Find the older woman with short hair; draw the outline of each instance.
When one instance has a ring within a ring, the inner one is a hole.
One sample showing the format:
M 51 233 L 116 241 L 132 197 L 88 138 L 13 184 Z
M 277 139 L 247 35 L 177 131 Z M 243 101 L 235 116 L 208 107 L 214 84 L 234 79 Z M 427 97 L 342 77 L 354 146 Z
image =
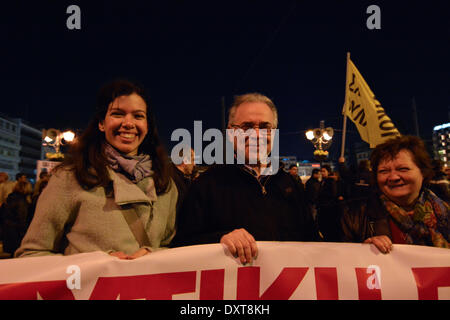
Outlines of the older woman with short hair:
M 432 176 L 431 161 L 424 144 L 422 140 L 414 136 L 402 136 L 390 140 L 376 147 L 372 153 L 371 158 L 372 173 L 376 187 L 376 191 L 363 201 L 359 200 L 349 201 L 344 207 L 341 223 L 343 234 L 342 240 L 348 242 L 361 242 L 374 244 L 381 252 L 386 253 L 390 252 L 393 244 L 413 244 L 449 248 L 450 225 L 448 216 L 449 210 L 449 205 L 426 187 Z

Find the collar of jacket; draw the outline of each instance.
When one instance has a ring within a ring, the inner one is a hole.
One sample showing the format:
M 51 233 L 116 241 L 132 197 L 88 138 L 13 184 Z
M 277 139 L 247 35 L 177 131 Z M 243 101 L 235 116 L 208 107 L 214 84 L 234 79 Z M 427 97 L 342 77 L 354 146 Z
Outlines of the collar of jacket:
M 377 191 L 373 191 L 369 196 L 366 202 L 367 211 L 366 212 L 367 216 L 369 216 L 372 220 L 376 220 L 380 219 L 385 218 L 389 215 L 388 214 L 384 207 L 381 203 L 380 199 L 380 195 Z
M 152 205 L 152 201 L 141 189 L 138 185 L 132 182 L 122 174 L 116 172 L 109 168 L 108 167 L 109 174 L 113 185 L 114 199 L 117 205 L 123 205 L 135 203 L 144 203 Z M 143 183 L 142 180 L 139 184 Z M 149 180 L 148 178 L 143 180 Z
M 368 220 L 370 231 L 369 237 L 380 235 L 385 235 L 392 239 L 392 235 L 389 224 L 389 215 L 387 211 L 381 203 L 378 192 L 373 192 L 366 203 L 366 212 Z
M 259 183 L 266 183 L 267 179 L 268 180 L 271 175 L 258 175 L 255 170 L 250 167 L 250 166 L 238 164 L 237 167 L 240 170 L 245 173 L 250 175 L 256 179 Z M 278 175 L 278 172 L 277 173 Z

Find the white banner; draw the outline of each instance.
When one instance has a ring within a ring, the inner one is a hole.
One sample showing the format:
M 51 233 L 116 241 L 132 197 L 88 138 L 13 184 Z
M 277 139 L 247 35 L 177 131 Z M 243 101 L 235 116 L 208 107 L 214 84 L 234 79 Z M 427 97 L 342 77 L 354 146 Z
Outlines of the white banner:
M 350 300 L 381 299 L 385 300 L 450 299 L 450 250 L 423 246 L 395 245 L 393 251 L 387 255 L 379 253 L 373 245 L 365 244 L 335 243 L 258 242 L 259 254 L 252 266 L 244 266 L 235 258 L 230 256 L 221 244 L 213 244 L 185 247 L 158 251 L 135 260 L 120 260 L 102 252 L 87 253 L 68 256 L 53 256 L 0 260 L 0 299 L 94 299 L 114 299 L 201 300 L 284 300 L 293 299 L 298 300 L 331 299 Z

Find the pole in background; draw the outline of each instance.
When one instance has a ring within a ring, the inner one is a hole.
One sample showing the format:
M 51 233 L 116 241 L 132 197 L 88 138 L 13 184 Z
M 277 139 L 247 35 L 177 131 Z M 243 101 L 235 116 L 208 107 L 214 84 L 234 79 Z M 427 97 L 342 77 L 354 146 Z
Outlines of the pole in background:
M 222 96 L 221 101 L 221 118 L 222 132 L 225 143 L 223 143 L 223 157 L 224 155 L 223 163 L 225 163 L 226 155 L 226 143 L 227 139 L 226 134 L 226 111 L 225 100 L 225 96 Z
M 225 100 L 225 96 L 222 96 L 221 101 L 221 119 L 222 131 L 224 135 L 226 131 L 226 113 Z
M 341 153 L 341 157 L 344 157 L 345 153 L 345 149 L 346 131 L 347 117 L 345 113 L 345 111 L 347 100 L 347 95 L 348 77 L 347 72 L 348 74 L 348 68 L 350 57 L 350 52 L 347 52 L 347 62 L 346 71 L 345 92 L 345 99 L 343 109 L 343 125 L 342 134 Z
M 413 120 L 415 131 L 415 135 L 418 137 L 420 137 L 419 132 L 419 126 L 417 112 L 417 108 L 415 100 L 415 97 L 413 97 L 412 100 L 412 104 Z

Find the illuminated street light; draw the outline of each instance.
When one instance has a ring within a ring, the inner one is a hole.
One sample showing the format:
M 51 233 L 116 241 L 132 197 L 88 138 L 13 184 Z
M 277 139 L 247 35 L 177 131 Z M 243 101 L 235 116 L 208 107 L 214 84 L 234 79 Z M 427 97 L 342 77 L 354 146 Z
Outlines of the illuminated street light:
M 71 131 L 67 131 L 63 133 L 63 139 L 68 142 L 72 142 L 75 136 L 75 134 Z
M 314 132 L 312 130 L 308 130 L 306 133 L 306 136 L 308 140 L 313 140 L 314 138 Z
M 326 151 L 331 145 L 334 132 L 333 128 L 329 127 L 325 128 L 323 119 L 320 123 L 320 128 L 316 128 L 305 132 L 306 138 L 312 142 L 316 150 L 315 149 L 314 153 L 316 160 L 321 161 L 325 161 L 328 156 L 328 151 Z
M 51 128 L 43 131 L 43 135 L 44 139 L 43 146 L 50 146 L 54 148 L 55 152 L 54 154 L 48 153 L 46 155 L 47 158 L 61 158 L 65 157 L 60 153 L 60 146 L 64 145 L 73 141 L 75 137 L 75 133 L 69 130 L 62 132 L 59 130 Z
M 332 139 L 332 135 L 330 135 L 326 130 L 324 133 L 323 131 L 323 136 L 324 140 L 328 141 Z

